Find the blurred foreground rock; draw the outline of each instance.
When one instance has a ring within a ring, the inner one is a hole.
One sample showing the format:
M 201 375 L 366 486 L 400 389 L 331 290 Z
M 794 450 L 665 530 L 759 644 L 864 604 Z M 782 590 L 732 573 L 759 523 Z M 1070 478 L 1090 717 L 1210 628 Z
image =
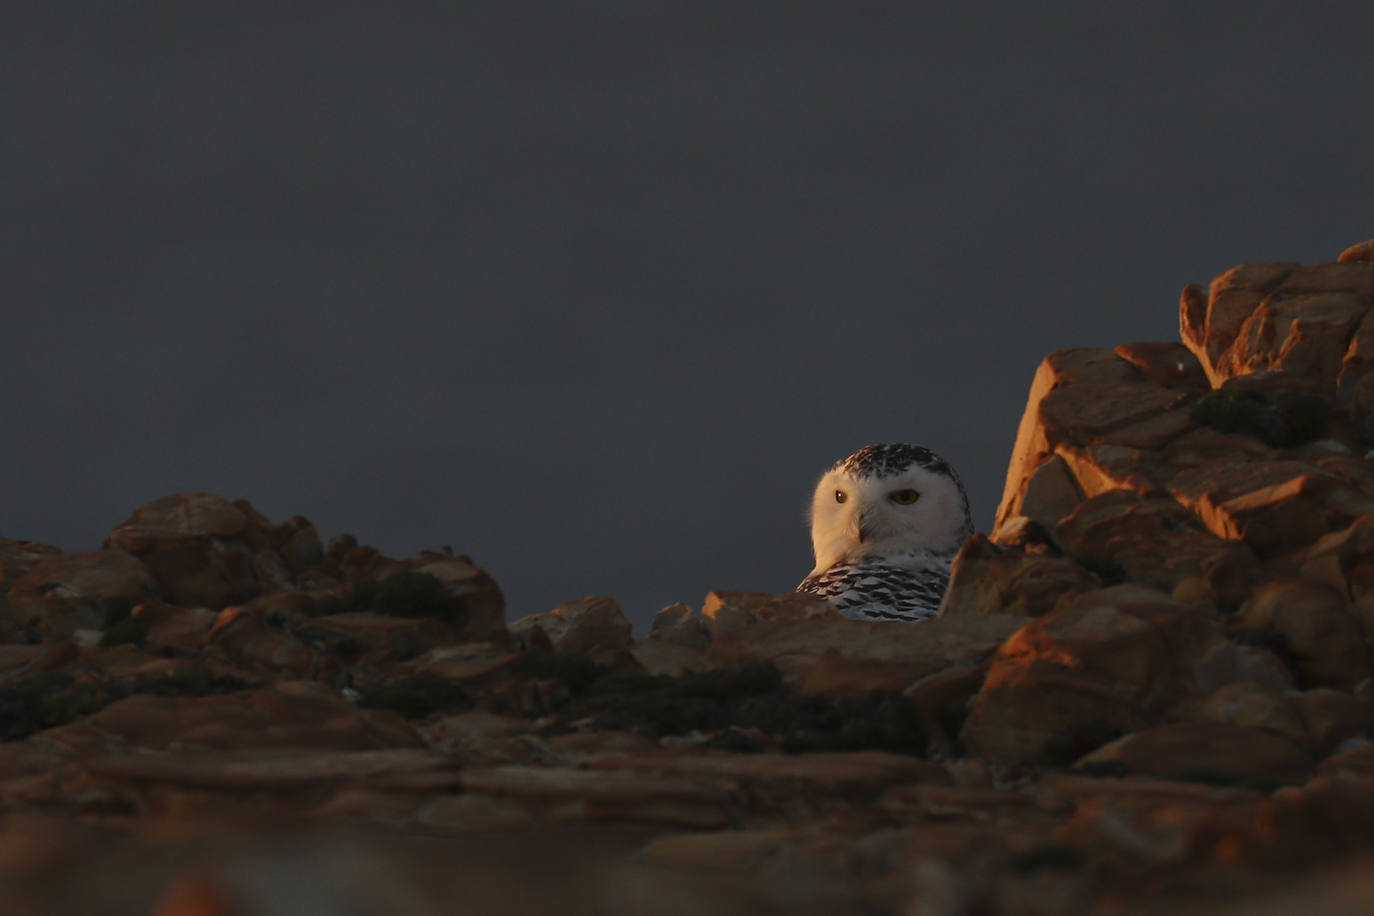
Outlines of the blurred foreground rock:
M 179 493 L 137 509 L 98 550 L 67 554 L 42 544 L 0 538 L 0 913 L 189 916 L 386 913 L 748 914 L 1341 913 L 1367 909 L 1374 833 L 1374 481 L 1366 459 L 1374 431 L 1374 244 L 1362 244 L 1331 265 L 1244 265 L 1182 295 L 1181 341 L 1052 353 L 1034 378 L 993 531 L 964 545 L 939 618 L 920 624 L 848 622 L 810 595 L 719 592 L 663 609 L 640 639 L 613 598 L 591 595 L 506 623 L 501 590 L 474 562 L 444 549 L 393 559 L 345 534 L 324 542 L 304 517 L 274 524 L 243 500 Z

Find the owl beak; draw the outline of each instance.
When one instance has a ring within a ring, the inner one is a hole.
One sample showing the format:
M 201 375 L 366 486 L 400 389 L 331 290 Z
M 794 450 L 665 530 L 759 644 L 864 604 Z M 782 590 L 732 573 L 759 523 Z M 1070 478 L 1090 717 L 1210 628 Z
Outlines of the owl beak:
M 865 543 L 869 541 L 874 537 L 875 531 L 872 522 L 861 515 L 857 522 L 857 535 L 859 543 Z

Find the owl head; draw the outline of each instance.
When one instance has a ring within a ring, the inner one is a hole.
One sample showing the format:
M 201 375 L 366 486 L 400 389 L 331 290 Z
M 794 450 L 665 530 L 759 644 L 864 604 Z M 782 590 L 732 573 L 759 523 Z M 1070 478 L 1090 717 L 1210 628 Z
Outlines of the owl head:
M 825 570 L 842 560 L 857 560 L 870 557 L 892 557 L 922 553 L 952 555 L 973 532 L 967 496 L 957 475 L 946 461 L 924 447 L 898 443 L 866 446 L 825 471 L 815 490 L 810 511 L 811 531 L 817 571 Z

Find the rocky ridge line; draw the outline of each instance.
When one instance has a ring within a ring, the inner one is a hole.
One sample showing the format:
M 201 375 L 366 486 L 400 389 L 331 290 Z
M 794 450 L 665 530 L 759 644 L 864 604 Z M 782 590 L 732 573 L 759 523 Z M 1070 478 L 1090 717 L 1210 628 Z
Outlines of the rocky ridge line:
M 1374 437 L 1373 325 L 1374 241 L 1323 265 L 1242 265 L 1182 294 L 1181 341 L 1052 353 L 1036 372 L 993 531 L 964 545 L 939 618 L 921 625 L 846 622 L 813 596 L 719 592 L 662 610 L 639 641 L 613 599 L 591 596 L 506 624 L 500 588 L 469 559 L 445 548 L 397 560 L 342 535 L 325 545 L 304 517 L 274 524 L 245 501 L 182 493 L 141 507 L 96 551 L 66 554 L 46 545 L 0 538 L 0 911 L 15 913 L 271 914 L 287 899 L 325 911 L 449 912 L 456 906 L 513 913 L 861 913 L 1264 912 L 1262 900 L 1320 914 L 1364 898 L 1374 825 L 1374 479 L 1365 456 Z

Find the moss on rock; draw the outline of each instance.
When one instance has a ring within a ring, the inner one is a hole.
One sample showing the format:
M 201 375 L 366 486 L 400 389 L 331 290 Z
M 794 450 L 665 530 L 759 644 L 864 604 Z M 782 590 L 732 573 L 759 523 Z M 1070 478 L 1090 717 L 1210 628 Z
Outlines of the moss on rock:
M 1191 420 L 1221 432 L 1243 434 L 1258 438 L 1273 447 L 1293 447 L 1320 438 L 1326 434 L 1329 422 L 1329 410 L 1324 400 L 1316 395 L 1297 393 L 1283 394 L 1273 398 L 1255 389 L 1229 389 L 1212 391 L 1193 404 Z
M 473 705 L 472 697 L 461 685 L 436 675 L 425 673 L 410 677 L 381 682 L 362 691 L 358 705 L 365 708 L 382 709 L 391 709 L 410 719 L 421 719 L 436 713 L 467 709 Z
M 249 689 L 252 685 L 242 679 L 194 670 L 184 670 L 99 685 L 88 681 L 78 682 L 70 675 L 58 672 L 39 674 L 0 689 L 0 741 L 18 740 L 39 731 L 63 725 L 100 711 L 112 702 L 137 694 L 183 697 L 197 697 Z
M 464 600 L 452 595 L 441 580 L 429 574 L 414 572 L 404 572 L 382 579 L 363 582 L 347 595 L 319 609 L 314 616 L 360 611 L 396 617 L 411 618 L 433 617 L 456 625 L 464 622 L 467 610 Z

